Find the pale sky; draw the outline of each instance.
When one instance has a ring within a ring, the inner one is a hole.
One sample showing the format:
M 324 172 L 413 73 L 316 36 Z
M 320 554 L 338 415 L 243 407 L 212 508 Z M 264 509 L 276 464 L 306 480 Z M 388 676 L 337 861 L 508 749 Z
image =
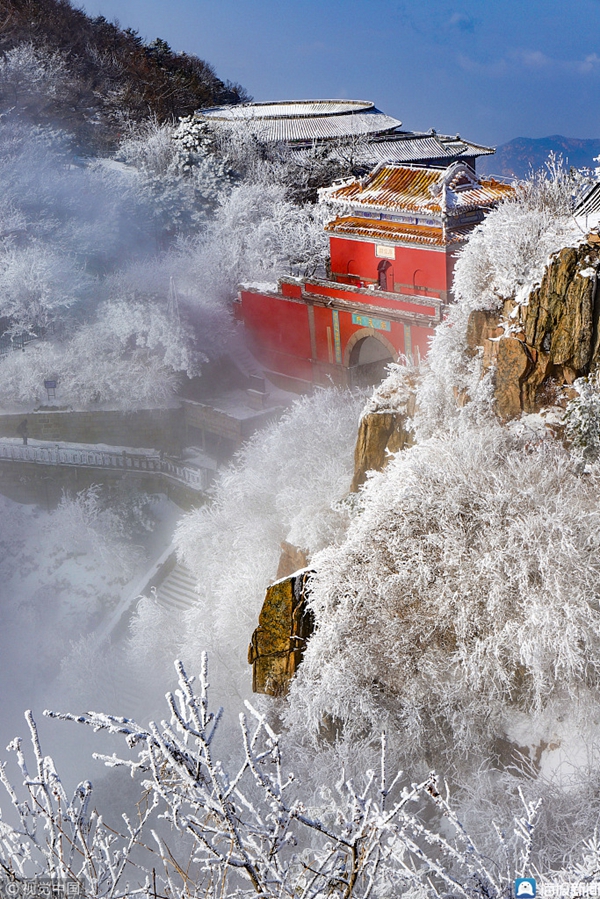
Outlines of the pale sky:
M 344 98 L 372 100 L 382 110 L 401 119 L 406 129 L 459 133 L 472 140 L 495 145 L 519 136 L 543 137 L 555 134 L 584 138 L 600 137 L 600 0 L 350 0 L 86 0 L 77 4 L 90 14 L 118 20 L 123 27 L 133 27 L 148 41 L 160 36 L 176 50 L 194 53 L 212 64 L 221 78 L 239 82 L 258 100 L 285 99 Z

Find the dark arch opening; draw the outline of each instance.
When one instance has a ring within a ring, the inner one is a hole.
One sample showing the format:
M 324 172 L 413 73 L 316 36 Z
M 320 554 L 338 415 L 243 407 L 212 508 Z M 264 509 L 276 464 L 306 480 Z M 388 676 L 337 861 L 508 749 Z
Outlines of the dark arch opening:
M 378 268 L 378 282 L 380 289 L 387 291 L 393 292 L 394 286 L 394 277 L 392 265 L 389 261 L 386 260 L 379 263 Z
M 347 262 L 346 272 L 348 279 L 352 279 L 352 282 L 359 286 L 360 282 L 360 277 L 355 260 L 352 259 Z
M 349 366 L 351 383 L 357 386 L 373 386 L 380 382 L 386 375 L 386 366 L 395 360 L 387 347 L 375 337 L 368 336 L 358 341 L 352 348 L 349 359 Z

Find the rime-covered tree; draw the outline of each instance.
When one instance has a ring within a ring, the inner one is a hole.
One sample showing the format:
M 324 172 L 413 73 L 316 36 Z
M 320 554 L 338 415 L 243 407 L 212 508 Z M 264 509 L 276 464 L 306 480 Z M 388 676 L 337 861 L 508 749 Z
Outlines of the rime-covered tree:
M 214 152 L 205 128 L 188 122 L 177 127 L 168 124 L 160 125 L 153 120 L 140 126 L 120 145 L 117 156 L 133 167 L 137 175 L 136 184 L 143 204 L 150 212 L 155 228 L 159 247 L 178 235 L 188 237 L 204 225 L 231 190 L 233 176 L 225 161 Z
M 172 122 L 179 116 L 191 115 L 199 107 L 240 102 L 250 98 L 240 85 L 219 79 L 209 63 L 191 54 L 176 52 L 160 37 L 147 45 L 133 29 L 122 29 L 102 16 L 91 17 L 65 0 L 5 0 L 0 38 L 0 112 L 18 109 L 34 124 L 60 126 L 72 134 L 79 148 L 86 152 L 109 151 L 118 143 L 125 126 L 154 118 L 161 122 Z
M 529 873 L 538 805 L 527 801 L 514 823 L 514 837 L 498 834 L 501 868 L 479 851 L 453 811 L 439 779 L 432 773 L 420 784 L 407 784 L 401 772 L 389 777 L 383 737 L 377 767 L 355 781 L 342 773 L 335 785 L 324 785 L 319 798 L 306 795 L 284 761 L 280 739 L 262 715 L 249 705 L 240 719 L 242 753 L 232 770 L 219 759 L 218 739 L 223 709 L 213 713 L 208 702 L 207 669 L 204 659 L 198 691 L 178 661 L 178 691 L 167 694 L 169 719 L 142 728 L 131 719 L 93 712 L 82 715 L 46 713 L 126 738 L 126 757 L 98 755 L 111 768 L 123 768 L 137 779 L 143 794 L 135 814 L 125 812 L 119 828 L 110 826 L 93 804 L 92 782 L 82 781 L 70 797 L 51 758 L 43 755 L 36 723 L 30 710 L 26 714 L 33 753 L 32 763 L 20 738 L 7 747 L 15 753 L 23 788 L 15 788 L 3 764 L 0 775 L 18 825 L 3 824 L 0 833 L 0 859 L 4 872 L 18 883 L 35 876 L 75 882 L 87 893 L 148 897 L 158 895 L 244 897 L 317 899 L 325 894 L 336 899 L 364 899 L 398 893 L 434 898 L 450 890 L 463 898 L 501 899 L 510 891 L 512 877 Z

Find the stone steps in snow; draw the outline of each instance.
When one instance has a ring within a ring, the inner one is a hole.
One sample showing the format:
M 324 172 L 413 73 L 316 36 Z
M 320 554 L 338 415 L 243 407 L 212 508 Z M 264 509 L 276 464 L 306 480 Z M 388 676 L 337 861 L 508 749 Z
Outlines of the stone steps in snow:
M 264 377 L 264 372 L 263 368 L 258 361 L 253 355 L 243 341 L 239 340 L 235 348 L 235 352 L 230 352 L 230 357 L 238 369 L 247 377 L 251 376 Z
M 156 589 L 156 599 L 161 607 L 175 611 L 188 611 L 197 601 L 197 594 L 195 590 L 195 580 L 189 571 L 178 562 L 173 569 Z

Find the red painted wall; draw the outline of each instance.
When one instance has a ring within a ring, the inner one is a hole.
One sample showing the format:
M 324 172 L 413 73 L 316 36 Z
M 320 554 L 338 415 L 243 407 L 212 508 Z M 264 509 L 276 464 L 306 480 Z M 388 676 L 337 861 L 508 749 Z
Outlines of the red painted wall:
M 311 350 L 307 306 L 302 303 L 292 302 L 281 297 L 274 297 L 241 290 L 242 316 L 256 355 L 268 369 L 306 380 L 312 380 Z
M 256 355 L 269 370 L 306 381 L 319 380 L 311 360 L 311 350 L 308 305 L 291 301 L 282 295 L 278 297 L 246 291 L 241 291 L 242 316 Z M 325 366 L 336 364 L 333 309 L 321 306 L 313 306 L 315 332 L 316 363 Z M 365 328 L 352 322 L 352 312 L 338 309 L 342 365 L 346 356 L 346 347 L 352 335 Z M 430 340 L 433 335 L 433 328 L 410 325 L 413 359 L 419 354 L 423 359 L 427 354 Z M 375 331 L 376 335 L 383 337 L 401 354 L 406 353 L 405 336 L 405 327 L 402 322 L 390 321 L 390 331 Z M 343 296 L 344 292 L 331 287 L 332 294 L 336 292 Z M 391 302 L 390 306 L 400 305 Z
M 364 326 L 352 324 L 352 315 L 348 312 L 339 312 L 342 349 L 342 357 L 344 360 L 346 347 L 352 335 L 359 331 L 364 330 Z M 404 327 L 402 323 L 391 321 L 391 331 L 375 331 L 376 336 L 384 337 L 388 341 L 395 347 L 397 353 L 404 353 L 405 346 L 404 341 Z
M 314 309 L 317 361 L 328 364 L 335 364 L 335 353 L 333 331 L 333 322 L 331 309 L 326 308 L 319 306 L 315 306 Z
M 430 343 L 434 333 L 434 329 L 426 327 L 411 325 L 411 338 L 413 359 L 416 364 L 417 360 L 417 350 L 421 360 L 425 359 L 429 351 Z
M 450 284 L 448 277 L 449 273 L 446 250 L 442 248 L 430 248 L 414 246 L 395 246 L 395 260 L 389 260 L 393 266 L 395 289 L 405 292 L 428 293 L 443 292 L 449 290 Z M 359 278 L 369 282 L 378 282 L 378 266 L 383 260 L 375 255 L 375 242 L 330 236 L 331 271 L 333 276 L 347 283 L 355 283 Z

